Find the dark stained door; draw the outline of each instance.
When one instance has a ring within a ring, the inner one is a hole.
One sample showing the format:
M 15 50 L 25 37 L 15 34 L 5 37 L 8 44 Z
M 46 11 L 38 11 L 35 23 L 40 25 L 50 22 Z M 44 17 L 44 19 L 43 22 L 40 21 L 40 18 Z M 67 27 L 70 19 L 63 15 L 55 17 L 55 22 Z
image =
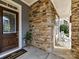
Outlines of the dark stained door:
M 3 15 L 2 10 L 4 9 L 0 8 L 0 53 L 2 49 L 2 13 Z
M 19 31 L 18 26 L 18 21 L 19 23 L 18 18 L 18 13 L 14 11 L 1 7 L 0 8 L 2 8 L 0 12 L 2 14 L 0 15 L 1 17 L 0 21 L 1 19 L 0 24 L 1 25 L 0 28 L 1 26 L 0 31 L 0 42 L 1 40 L 0 44 L 1 42 L 0 48 L 1 46 L 1 52 L 8 50 L 13 48 L 18 47 L 18 29 Z

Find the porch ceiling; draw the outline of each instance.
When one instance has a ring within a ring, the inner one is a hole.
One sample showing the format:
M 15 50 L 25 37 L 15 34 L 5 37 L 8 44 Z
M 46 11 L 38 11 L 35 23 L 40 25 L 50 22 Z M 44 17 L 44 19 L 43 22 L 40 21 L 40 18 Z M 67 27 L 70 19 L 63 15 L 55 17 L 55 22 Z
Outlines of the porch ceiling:
M 69 17 L 71 14 L 71 0 L 51 0 L 51 1 L 54 5 L 57 12 L 61 18 L 65 17 Z M 28 5 L 30 6 L 37 1 L 39 0 L 20 0 L 22 1 Z
M 28 5 L 29 6 L 30 6 L 37 1 L 39 0 L 20 0 L 22 1 Z
M 57 12 L 61 18 L 66 17 L 70 17 L 71 15 L 71 0 L 51 0 L 54 5 Z

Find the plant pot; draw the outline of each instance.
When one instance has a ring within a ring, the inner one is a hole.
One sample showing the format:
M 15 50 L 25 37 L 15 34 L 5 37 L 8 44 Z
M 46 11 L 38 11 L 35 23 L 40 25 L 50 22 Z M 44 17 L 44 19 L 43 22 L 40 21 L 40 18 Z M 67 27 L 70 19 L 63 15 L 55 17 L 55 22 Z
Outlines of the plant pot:
M 26 41 L 26 46 L 30 46 L 31 45 L 31 41 L 29 40 Z

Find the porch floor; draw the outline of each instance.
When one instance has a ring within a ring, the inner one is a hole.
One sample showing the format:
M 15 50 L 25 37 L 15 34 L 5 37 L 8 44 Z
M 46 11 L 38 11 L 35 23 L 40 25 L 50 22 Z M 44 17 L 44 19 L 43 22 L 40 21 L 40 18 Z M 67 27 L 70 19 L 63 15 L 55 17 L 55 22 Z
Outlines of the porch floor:
M 62 55 L 62 53 L 59 53 L 60 54 L 56 53 L 56 51 L 53 51 L 54 53 L 48 53 L 40 49 L 36 48 L 36 47 L 30 46 L 30 47 L 25 47 L 24 49 L 28 51 L 19 57 L 15 59 L 72 59 L 72 58 L 65 58 L 64 55 Z M 55 53 L 56 53 L 56 54 Z M 64 54 L 64 53 L 63 53 Z M 68 56 L 69 56 L 69 55 Z M 62 57 L 63 56 L 63 57 Z

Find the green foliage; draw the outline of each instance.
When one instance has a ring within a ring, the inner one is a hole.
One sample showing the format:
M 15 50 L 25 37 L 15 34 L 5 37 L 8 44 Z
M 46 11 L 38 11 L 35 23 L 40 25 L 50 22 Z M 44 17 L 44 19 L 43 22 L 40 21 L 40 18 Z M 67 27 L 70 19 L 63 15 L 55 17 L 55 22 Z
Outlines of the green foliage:
M 68 26 L 64 24 L 60 25 L 60 32 L 63 31 L 64 31 L 65 34 L 68 34 L 69 32 Z
M 26 32 L 26 33 L 24 38 L 26 42 L 29 41 L 31 41 L 32 37 L 32 33 L 30 31 Z

